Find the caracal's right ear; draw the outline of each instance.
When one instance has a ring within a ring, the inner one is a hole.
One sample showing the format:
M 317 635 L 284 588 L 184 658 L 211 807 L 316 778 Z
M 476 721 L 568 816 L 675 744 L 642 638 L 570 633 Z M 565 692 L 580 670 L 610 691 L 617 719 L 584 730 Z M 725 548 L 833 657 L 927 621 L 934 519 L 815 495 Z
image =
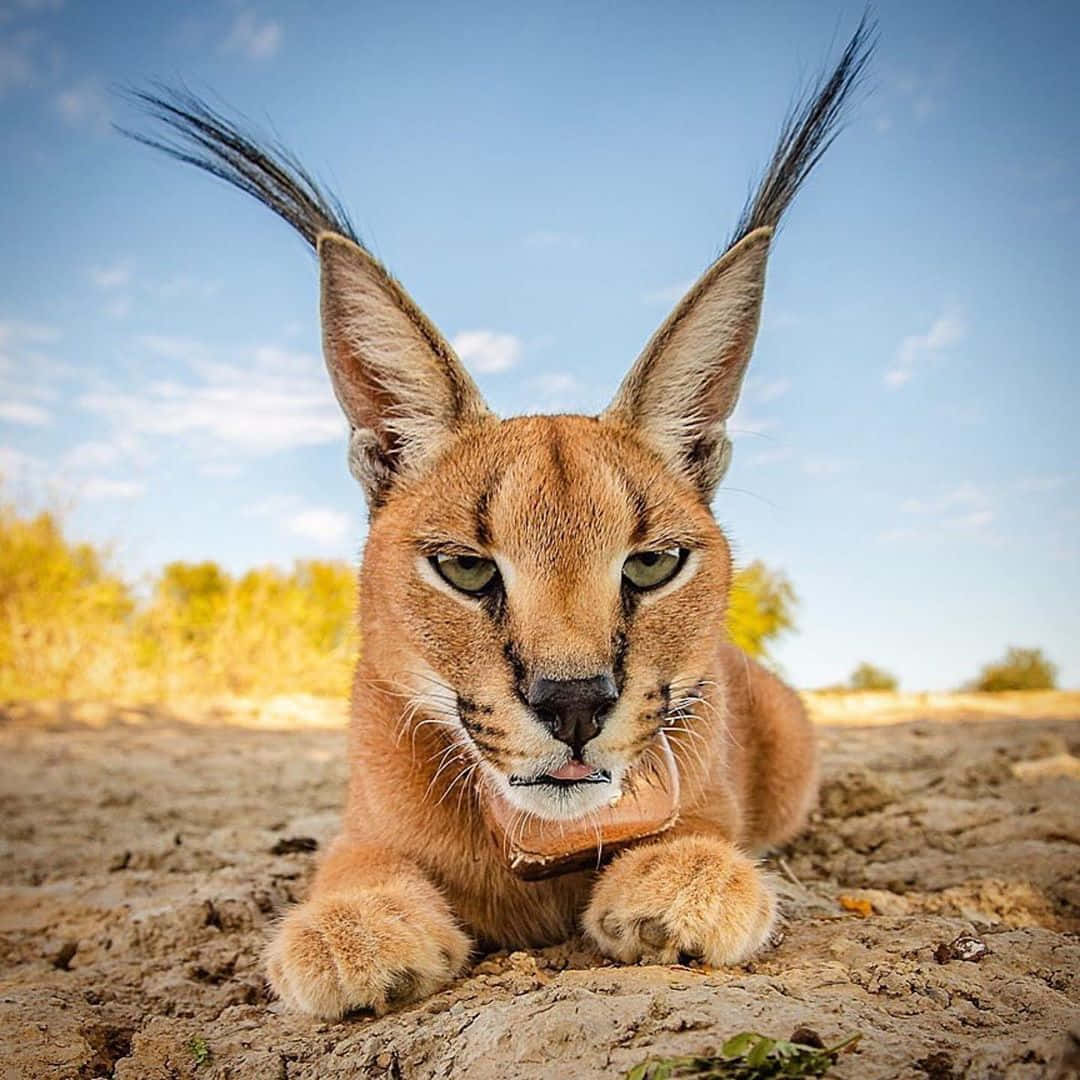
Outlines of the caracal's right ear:
M 846 106 L 874 50 L 875 26 L 865 14 L 832 71 L 825 71 L 803 99 L 794 106 L 783 125 L 773 156 L 743 211 L 729 245 L 685 295 L 651 339 L 621 385 L 605 417 L 633 427 L 660 453 L 671 469 L 688 479 L 708 503 L 728 468 L 732 449 L 726 425 L 735 407 L 754 344 L 761 312 L 767 261 L 772 239 L 782 216 L 838 132 Z
M 493 419 L 480 393 L 449 344 L 400 285 L 366 250 L 344 236 L 324 231 L 316 240 L 320 265 L 323 350 L 334 389 L 350 425 L 349 467 L 374 506 L 378 505 L 400 472 L 414 467 L 461 428 Z

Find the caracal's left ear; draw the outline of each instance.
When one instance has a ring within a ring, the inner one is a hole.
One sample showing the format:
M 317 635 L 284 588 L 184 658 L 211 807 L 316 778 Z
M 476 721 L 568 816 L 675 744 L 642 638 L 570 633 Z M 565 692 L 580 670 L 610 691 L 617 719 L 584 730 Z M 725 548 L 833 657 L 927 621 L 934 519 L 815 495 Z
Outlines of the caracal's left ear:
M 604 418 L 617 420 L 636 428 L 664 457 L 670 466 L 688 478 L 708 502 L 726 471 L 732 450 L 725 425 L 734 409 L 758 330 L 772 227 L 756 228 L 718 259 L 690 289 L 648 343 L 620 387 Z

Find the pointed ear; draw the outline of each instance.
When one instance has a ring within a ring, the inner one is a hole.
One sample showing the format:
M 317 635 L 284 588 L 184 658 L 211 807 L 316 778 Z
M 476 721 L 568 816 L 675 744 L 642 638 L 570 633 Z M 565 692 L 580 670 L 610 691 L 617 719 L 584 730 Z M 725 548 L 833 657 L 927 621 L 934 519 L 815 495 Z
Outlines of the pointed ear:
M 755 341 L 762 302 L 767 257 L 773 229 L 764 227 L 754 230 L 720 257 L 699 279 L 655 333 L 624 380 L 604 416 L 628 424 L 643 434 L 677 470 L 689 478 L 708 502 L 728 467 L 731 450 L 725 423 L 733 411 Z
M 363 486 L 373 509 L 380 503 L 396 477 L 433 453 L 458 430 L 493 418 L 479 391 L 450 346 L 395 279 L 361 247 L 339 234 L 321 233 L 317 245 L 321 271 L 321 305 L 324 354 L 335 392 L 351 426 L 349 457 L 350 471 Z

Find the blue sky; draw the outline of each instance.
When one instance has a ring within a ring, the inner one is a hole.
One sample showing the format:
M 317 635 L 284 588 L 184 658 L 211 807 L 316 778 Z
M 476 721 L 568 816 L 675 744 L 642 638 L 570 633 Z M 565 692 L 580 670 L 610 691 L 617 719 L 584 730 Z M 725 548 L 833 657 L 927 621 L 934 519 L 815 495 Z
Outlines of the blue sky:
M 282 223 L 227 188 L 114 135 L 111 122 L 136 122 L 111 85 L 182 79 L 272 128 L 345 199 L 363 236 L 462 352 L 499 412 L 599 410 L 657 322 L 724 243 L 794 91 L 851 32 L 862 8 L 831 3 L 493 5 L 117 3 L 0 0 L 0 462 L 9 498 L 68 507 L 74 533 L 111 543 L 128 573 L 145 574 L 169 559 L 217 558 L 233 569 L 308 556 L 356 557 L 364 535 L 364 501 L 344 466 L 343 427 L 318 357 L 315 261 Z M 1080 684 L 1079 395 L 1080 11 L 1074 3 L 878 4 L 881 38 L 868 95 L 790 213 L 772 256 L 762 331 L 738 416 L 734 463 L 714 506 L 742 561 L 759 557 L 789 573 L 800 595 L 799 632 L 777 650 L 785 672 L 802 686 L 841 681 L 862 658 L 893 669 L 908 689 L 953 687 L 1010 644 L 1044 646 L 1070 685 Z

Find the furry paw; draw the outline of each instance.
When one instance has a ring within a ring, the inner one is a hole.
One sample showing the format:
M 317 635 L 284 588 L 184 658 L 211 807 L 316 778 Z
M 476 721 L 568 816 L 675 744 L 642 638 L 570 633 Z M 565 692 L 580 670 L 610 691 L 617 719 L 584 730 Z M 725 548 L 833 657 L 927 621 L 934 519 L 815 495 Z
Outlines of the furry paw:
M 440 896 L 432 888 L 410 886 L 385 884 L 325 898 L 315 897 L 286 915 L 267 951 L 267 974 L 273 990 L 289 1008 L 326 1019 L 339 1019 L 351 1010 L 370 1009 L 379 1015 L 408 1002 L 426 997 L 452 980 L 464 964 L 472 944 L 453 919 Z
M 605 954 L 628 964 L 639 960 L 672 964 L 687 956 L 701 959 L 711 967 L 744 962 L 768 940 L 776 917 L 775 898 L 753 862 L 727 842 L 709 837 L 689 836 L 628 850 L 616 858 L 597 883 L 584 917 L 584 928 Z

